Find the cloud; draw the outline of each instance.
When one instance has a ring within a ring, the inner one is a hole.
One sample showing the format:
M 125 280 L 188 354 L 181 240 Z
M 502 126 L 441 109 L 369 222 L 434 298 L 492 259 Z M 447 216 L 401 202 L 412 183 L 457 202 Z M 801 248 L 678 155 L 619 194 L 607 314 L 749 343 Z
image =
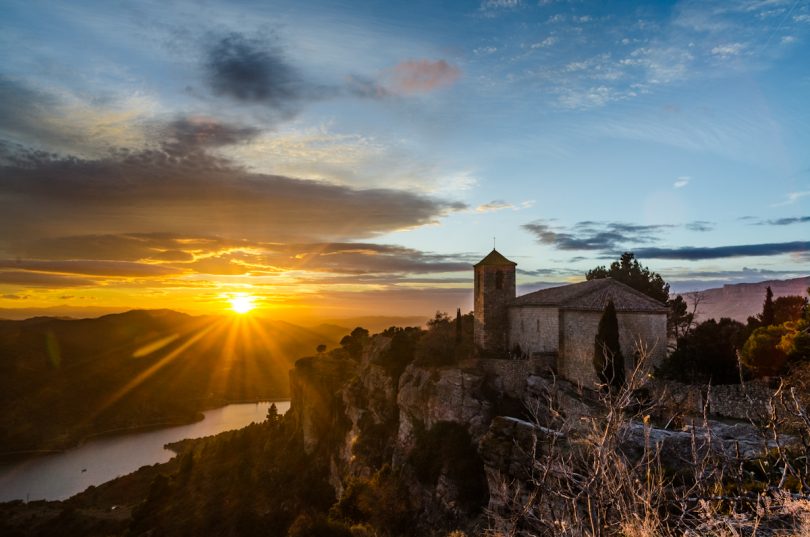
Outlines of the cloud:
M 531 44 L 530 48 L 535 49 L 542 48 L 546 48 L 552 46 L 558 42 L 558 38 L 554 36 L 549 36 L 541 41 Z
M 522 5 L 522 0 L 482 0 L 480 5 L 480 9 L 485 11 L 488 10 L 509 9 L 513 9 L 518 7 Z
M 24 237 L 31 239 L 54 235 L 89 235 L 103 229 L 113 234 L 155 230 L 182 235 L 213 234 L 232 238 L 288 240 L 292 238 L 360 238 L 433 223 L 446 214 L 466 208 L 463 203 L 434 198 L 407 191 L 380 188 L 362 189 L 283 176 L 254 173 L 198 147 L 188 151 L 189 142 L 199 143 L 198 129 L 190 128 L 192 134 L 173 145 L 168 142 L 158 149 L 135 151 L 120 150 L 98 160 L 55 156 L 47 153 L 6 148 L 5 155 L 0 150 L 0 193 L 9 203 L 9 209 L 0 214 L 0 243 Z M 209 126 L 202 131 L 215 134 L 201 138 L 208 145 L 231 141 L 243 130 Z
M 507 209 L 511 209 L 515 206 L 502 200 L 495 200 L 488 203 L 483 204 L 476 207 L 475 211 L 483 213 L 486 212 L 493 212 L 502 210 Z
M 143 97 L 131 96 L 112 103 L 109 99 L 91 99 L 84 96 L 80 98 L 65 91 L 58 94 L 41 90 L 23 82 L 0 75 L 0 139 L 57 151 L 65 151 L 83 155 L 96 155 L 114 146 L 142 146 L 147 138 L 141 126 L 151 104 Z
M 679 176 L 673 184 L 674 189 L 675 188 L 682 188 L 689 184 L 689 183 L 691 179 L 689 176 Z
M 627 243 L 648 243 L 656 240 L 659 232 L 666 228 L 674 227 L 669 225 L 640 225 L 618 222 L 604 222 L 582 221 L 569 228 L 554 227 L 547 221 L 539 220 L 522 226 L 526 230 L 533 234 L 539 243 L 553 246 L 561 250 L 591 250 L 612 251 L 623 248 Z
M 421 59 L 419 60 L 408 60 L 400 63 L 393 67 L 388 75 L 388 83 L 395 92 L 408 95 L 409 94 L 427 93 L 453 84 L 461 75 L 460 69 L 444 60 L 434 60 Z
M 209 86 L 215 95 L 228 97 L 234 100 L 246 103 L 260 103 L 289 114 L 298 101 L 313 96 L 313 88 L 305 82 L 298 70 L 287 62 L 281 50 L 276 46 L 271 46 L 256 39 L 251 39 L 237 33 L 232 33 L 216 40 L 208 50 L 205 67 Z
M 7 269 L 40 272 L 47 272 L 65 274 L 75 274 L 89 276 L 127 277 L 162 277 L 179 273 L 179 271 L 168 267 L 141 263 L 105 260 L 60 260 L 56 261 L 48 260 L 0 260 L 0 270 Z
M 168 276 L 194 273 L 222 275 L 328 272 L 339 274 L 411 274 L 468 271 L 472 261 L 468 256 L 456 254 L 440 255 L 399 246 L 361 242 L 330 242 L 288 243 L 236 240 L 210 236 L 184 236 L 159 233 L 54 237 L 15 244 L 9 247 L 13 255 L 26 256 L 32 260 L 0 261 L 0 270 L 7 269 L 113 277 L 141 277 Z
M 810 216 L 804 216 L 800 217 L 786 217 L 777 219 L 763 220 L 758 220 L 752 223 L 752 225 L 761 225 L 784 226 L 797 224 L 810 223 Z
M 717 225 L 713 222 L 700 220 L 696 220 L 685 224 L 685 228 L 691 231 L 700 232 L 706 232 L 714 230 Z
M 745 46 L 741 43 L 729 43 L 716 46 L 711 49 L 711 53 L 723 59 L 738 55 L 744 50 Z
M 740 245 L 713 247 L 648 248 L 635 249 L 635 254 L 640 258 L 698 260 L 718 259 L 751 256 L 769 256 L 785 254 L 805 254 L 810 252 L 810 242 L 804 241 L 796 241 L 792 242 Z
M 29 288 L 30 287 L 60 288 L 90 286 L 97 284 L 93 280 L 85 278 L 81 278 L 44 273 L 20 271 L 0 271 L 0 285 L 11 285 Z
M 772 207 L 776 207 L 794 204 L 801 199 L 805 197 L 810 196 L 810 190 L 808 191 L 792 192 L 787 194 L 787 198 L 785 201 L 771 205 Z
M 260 134 L 259 129 L 249 126 L 242 126 L 225 123 L 212 118 L 200 116 L 192 117 L 181 117 L 169 123 L 164 130 L 164 139 L 163 146 L 171 152 L 183 154 L 196 150 L 206 148 L 213 148 L 242 143 L 253 139 Z

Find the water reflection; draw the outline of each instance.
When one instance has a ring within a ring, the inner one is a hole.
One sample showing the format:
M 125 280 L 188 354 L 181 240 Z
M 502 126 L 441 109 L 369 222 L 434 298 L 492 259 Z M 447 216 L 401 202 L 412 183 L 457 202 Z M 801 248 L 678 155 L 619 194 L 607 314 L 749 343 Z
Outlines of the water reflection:
M 264 421 L 271 403 L 251 403 L 247 404 L 233 404 L 205 412 L 205 419 L 194 424 L 97 439 L 63 453 L 35 457 L 0 466 L 0 501 L 19 499 L 36 500 L 40 499 L 55 500 L 65 499 L 93 485 L 97 485 L 134 471 L 142 466 L 165 462 L 173 457 L 174 453 L 163 448 L 165 444 L 188 438 L 197 438 L 244 427 L 251 423 Z M 276 402 L 277 410 L 283 415 L 289 408 L 289 402 Z

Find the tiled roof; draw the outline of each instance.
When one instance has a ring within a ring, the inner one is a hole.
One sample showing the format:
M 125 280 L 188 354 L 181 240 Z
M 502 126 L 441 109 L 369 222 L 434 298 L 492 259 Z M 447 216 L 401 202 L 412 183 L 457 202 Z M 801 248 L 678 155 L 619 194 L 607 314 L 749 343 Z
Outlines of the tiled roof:
M 636 290 L 625 284 L 611 278 L 604 278 L 540 290 L 517 298 L 511 302 L 509 306 L 555 306 L 568 309 L 603 311 L 611 299 L 617 311 L 649 312 L 654 313 L 667 313 L 667 307 L 662 303 Z
M 515 266 L 518 264 L 511 261 L 506 258 L 496 250 L 494 248 L 488 255 L 476 264 L 474 265 L 475 267 L 487 265 L 492 266 Z

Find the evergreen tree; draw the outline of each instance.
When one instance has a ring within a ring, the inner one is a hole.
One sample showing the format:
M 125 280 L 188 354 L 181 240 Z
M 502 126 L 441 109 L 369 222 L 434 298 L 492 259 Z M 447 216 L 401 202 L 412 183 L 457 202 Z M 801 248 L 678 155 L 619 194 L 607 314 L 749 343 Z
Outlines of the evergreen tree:
M 775 324 L 775 313 L 773 299 L 773 293 L 769 285 L 766 289 L 766 295 L 763 307 L 762 313 L 760 316 L 761 326 L 767 327 Z
M 462 339 L 462 320 L 460 310 L 460 308 L 457 308 L 456 326 L 456 342 L 457 344 L 461 343 Z
M 618 261 L 612 263 L 609 268 L 599 266 L 589 271 L 586 275 L 586 280 L 591 280 L 610 277 L 623 283 L 665 304 L 669 298 L 669 286 L 658 273 L 653 272 L 639 263 L 632 252 L 625 252 Z
M 624 382 L 624 359 L 620 348 L 619 337 L 618 321 L 614 304 L 611 299 L 607 305 L 598 326 L 598 330 L 595 339 L 595 344 L 593 360 L 594 367 L 598 378 L 601 383 L 612 388 L 620 388 Z

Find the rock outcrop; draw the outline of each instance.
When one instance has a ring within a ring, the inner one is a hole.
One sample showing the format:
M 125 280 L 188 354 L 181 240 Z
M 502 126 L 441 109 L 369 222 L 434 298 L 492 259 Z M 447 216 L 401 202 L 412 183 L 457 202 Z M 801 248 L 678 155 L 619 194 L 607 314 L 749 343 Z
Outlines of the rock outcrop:
M 433 367 L 411 363 L 398 375 L 385 362 L 391 339 L 377 335 L 369 340 L 358 360 L 316 357 L 299 360 L 291 374 L 292 407 L 307 450 L 330 458 L 331 482 L 339 497 L 359 480 L 372 481 L 377 475 L 394 473 L 427 527 L 451 520 L 475 520 L 456 472 L 430 433 L 437 430 L 465 431 L 457 436 L 472 446 L 472 466 L 485 475 L 492 510 L 498 511 L 507 497 L 503 483 L 527 483 L 537 456 L 553 442 L 556 447 L 572 445 L 602 413 L 598 394 L 548 376 L 542 363 L 529 360 L 468 360 L 455 366 Z M 646 444 L 656 446 L 663 460 L 675 470 L 689 465 L 695 441 L 718 454 L 746 458 L 762 457 L 775 446 L 754 426 L 738 422 L 710 421 L 706 430 L 701 415 L 681 421 L 677 429 L 651 426 L 651 421 L 630 421 L 619 430 L 621 448 L 630 458 L 639 457 Z M 676 407 L 681 400 L 681 411 L 703 410 L 706 395 L 686 388 L 675 394 Z M 734 389 L 714 388 L 714 408 L 730 413 L 728 401 L 716 397 Z M 780 438 L 787 447 L 798 442 L 795 437 Z M 431 461 L 426 449 L 436 449 L 436 461 Z M 647 391 L 657 394 L 660 387 L 653 386 Z

